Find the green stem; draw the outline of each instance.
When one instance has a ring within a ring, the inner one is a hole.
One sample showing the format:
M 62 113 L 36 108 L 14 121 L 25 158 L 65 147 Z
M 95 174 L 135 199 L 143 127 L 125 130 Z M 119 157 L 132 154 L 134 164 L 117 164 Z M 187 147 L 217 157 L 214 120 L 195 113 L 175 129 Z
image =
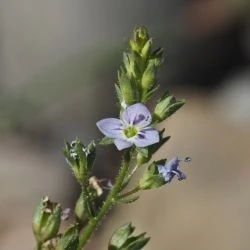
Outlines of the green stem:
M 110 192 L 106 200 L 103 205 L 100 209 L 96 217 L 90 219 L 86 227 L 82 236 L 80 236 L 78 250 L 80 250 L 84 247 L 91 236 L 98 226 L 101 221 L 113 206 L 116 200 L 117 195 L 118 195 L 121 190 L 121 187 L 126 176 L 129 168 L 130 158 L 130 151 L 126 151 L 124 154 L 123 161 L 120 171 L 116 179 L 116 181 L 113 188 Z
M 125 193 L 120 195 L 121 196 L 116 197 L 119 199 L 122 199 L 127 197 L 131 195 L 136 193 L 141 190 L 139 186 L 136 186 L 135 188 Z

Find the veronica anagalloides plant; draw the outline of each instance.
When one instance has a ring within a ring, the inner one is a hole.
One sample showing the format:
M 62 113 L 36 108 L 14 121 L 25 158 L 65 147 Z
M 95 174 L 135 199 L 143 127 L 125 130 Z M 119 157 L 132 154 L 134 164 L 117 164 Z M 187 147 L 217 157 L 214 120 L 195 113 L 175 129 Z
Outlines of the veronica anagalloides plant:
M 168 118 L 184 105 L 184 100 L 178 100 L 167 92 L 158 100 L 153 109 L 149 108 L 147 104 L 159 87 L 157 80 L 158 70 L 163 61 L 163 52 L 161 48 L 153 50 L 153 41 L 144 27 L 135 28 L 132 38 L 129 42 L 129 49 L 123 54 L 123 64 L 118 71 L 118 78 L 115 86 L 118 102 L 119 111 L 117 117 L 111 118 L 104 118 L 96 123 L 97 127 L 104 136 L 99 140 L 94 140 L 86 145 L 78 138 L 71 142 L 65 142 L 64 153 L 68 165 L 81 188 L 81 192 L 73 210 L 72 222 L 64 232 L 60 232 L 61 222 L 70 216 L 69 209 L 62 209 L 60 203 L 52 202 L 47 196 L 41 200 L 34 214 L 32 225 L 37 244 L 36 250 L 79 250 L 84 249 L 92 235 L 112 207 L 122 203 L 126 204 L 134 202 L 139 198 L 138 193 L 144 190 L 161 187 L 175 179 L 182 180 L 187 178 L 180 168 L 181 159 L 175 157 L 168 161 L 164 159 L 151 161 L 153 154 L 167 142 L 170 137 L 164 135 L 164 130 L 159 131 L 155 126 Z M 97 146 L 105 146 L 114 144 L 118 151 L 122 151 L 121 167 L 114 181 L 98 178 L 93 175 L 93 170 Z M 133 235 L 134 227 L 128 222 L 114 232 L 109 241 L 108 250 L 140 250 L 146 245 L 149 239 L 145 234 Z M 138 168 L 144 168 L 144 173 L 137 181 L 134 187 L 127 190 L 131 180 Z M 110 190 L 108 194 L 100 206 L 104 189 Z M 186 158 L 182 161 L 189 161 L 191 158 Z

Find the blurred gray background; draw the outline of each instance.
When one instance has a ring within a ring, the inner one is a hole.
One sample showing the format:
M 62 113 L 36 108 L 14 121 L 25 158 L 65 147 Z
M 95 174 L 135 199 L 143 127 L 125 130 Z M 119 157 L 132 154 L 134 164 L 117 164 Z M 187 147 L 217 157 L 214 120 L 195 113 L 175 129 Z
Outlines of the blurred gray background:
M 117 70 L 121 62 L 123 50 L 127 48 L 127 42 L 135 26 L 146 25 L 154 39 L 155 45 L 165 48 L 165 63 L 160 72 L 161 91 L 167 88 L 179 98 L 184 98 L 188 100 L 184 108 L 162 125 L 173 138 L 155 157 L 191 156 L 192 161 L 189 167 L 184 167 L 188 178 L 185 182 L 172 184 L 161 189 L 144 192 L 138 202 L 128 206 L 121 206 L 113 211 L 90 243 L 88 249 L 107 249 L 107 242 L 113 229 L 132 220 L 139 232 L 146 231 L 152 239 L 146 249 L 151 250 L 209 249 L 249 250 L 250 200 L 249 196 L 250 182 L 250 22 L 249 0 L 167 0 L 145 1 L 47 0 L 0 0 L 0 191 L 0 250 L 22 250 L 33 249 L 34 242 L 31 230 L 31 217 L 38 200 L 46 194 L 61 202 L 64 207 L 71 207 L 77 195 L 77 187 L 65 162 L 61 151 L 64 139 L 71 140 L 78 136 L 85 142 L 100 136 L 95 124 L 100 118 L 116 116 L 117 112 L 114 85 Z M 99 149 L 95 172 L 98 177 L 114 178 L 119 159 L 113 156 L 114 148 Z

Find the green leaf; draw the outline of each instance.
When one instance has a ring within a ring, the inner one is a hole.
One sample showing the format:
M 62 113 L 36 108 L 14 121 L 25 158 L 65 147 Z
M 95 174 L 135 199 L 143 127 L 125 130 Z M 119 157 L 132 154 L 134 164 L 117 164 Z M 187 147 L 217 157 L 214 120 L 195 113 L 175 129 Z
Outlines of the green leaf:
M 129 204 L 134 202 L 139 199 L 139 196 L 136 196 L 127 198 L 120 199 L 119 198 L 118 203 L 125 204 Z

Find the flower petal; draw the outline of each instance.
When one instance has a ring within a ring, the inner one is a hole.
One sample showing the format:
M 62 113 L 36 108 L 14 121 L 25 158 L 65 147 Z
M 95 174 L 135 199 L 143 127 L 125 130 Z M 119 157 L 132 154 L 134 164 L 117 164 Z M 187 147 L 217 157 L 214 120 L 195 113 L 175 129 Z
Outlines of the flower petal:
M 181 180 L 186 179 L 186 175 L 180 170 L 179 166 L 180 160 L 177 158 L 179 157 L 175 157 L 165 164 L 165 166 L 159 165 L 157 166 L 158 168 L 159 173 L 163 176 L 164 180 L 168 183 L 170 183 L 175 176 L 176 176 L 178 180 Z
M 156 129 L 152 128 L 146 128 L 148 129 L 141 130 L 138 135 L 137 135 L 133 141 L 136 146 L 139 147 L 145 147 L 159 142 L 160 138 L 159 133 Z
M 116 146 L 118 150 L 120 150 L 131 147 L 133 144 L 130 142 L 120 139 L 116 139 L 115 138 L 114 143 Z
M 136 104 L 129 106 L 122 114 L 122 120 L 128 124 L 131 125 L 136 125 L 142 128 L 147 126 L 151 123 L 152 119 L 152 117 L 147 107 L 140 103 L 136 103 Z
M 180 162 L 178 158 L 179 157 L 175 157 L 173 158 L 169 161 L 167 162 L 165 166 L 166 170 L 166 171 L 170 171 L 177 170 L 178 166 L 179 166 L 179 162 Z
M 123 128 L 123 124 L 122 124 L 121 120 L 114 118 L 105 118 L 107 119 L 103 119 L 97 122 L 96 124 L 100 131 L 106 136 L 112 138 L 122 138 L 122 137 L 121 133 Z

